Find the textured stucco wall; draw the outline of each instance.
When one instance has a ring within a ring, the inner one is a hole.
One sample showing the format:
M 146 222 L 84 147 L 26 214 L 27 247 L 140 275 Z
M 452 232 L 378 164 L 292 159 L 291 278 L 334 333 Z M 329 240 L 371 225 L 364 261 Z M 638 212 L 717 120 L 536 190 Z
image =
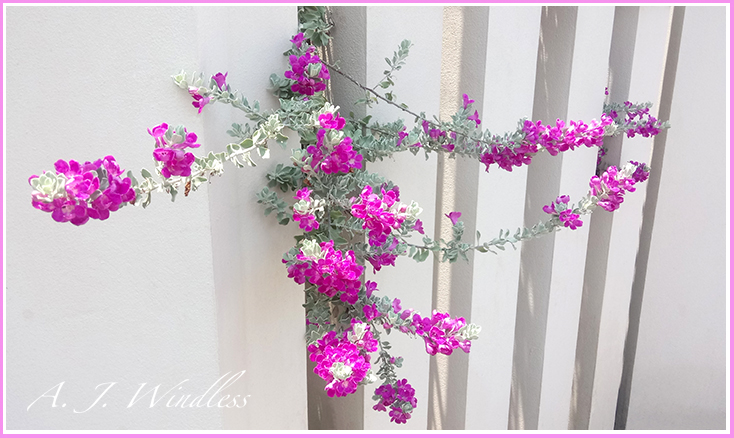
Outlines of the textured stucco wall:
M 56 159 L 92 160 L 112 154 L 125 170 L 153 169 L 153 142 L 146 130 L 162 122 L 181 124 L 198 134 L 202 146 L 196 153 L 222 150 L 228 139 L 224 132 L 233 121 L 246 121 L 235 109 L 213 106 L 198 116 L 187 93 L 175 87 L 169 76 L 183 69 L 211 73 L 230 70 L 229 82 L 269 108 L 278 103 L 266 90 L 269 73 L 285 70 L 287 60 L 281 56 L 296 28 L 296 8 L 106 7 L 7 7 L 6 122 L 6 377 L 7 429 L 134 429 L 305 428 L 305 387 L 300 289 L 284 276 L 278 259 L 290 243 L 289 232 L 276 226 L 255 204 L 254 193 L 270 163 L 257 168 L 248 185 L 237 179 L 233 165 L 214 185 L 172 202 L 167 194 L 155 194 L 149 209 L 125 207 L 103 222 L 93 220 L 81 227 L 53 222 L 50 215 L 31 208 L 28 176 L 52 169 Z M 224 374 L 247 370 L 230 395 L 250 396 L 247 407 L 237 409 L 164 407 L 170 396 L 201 395 Z M 279 423 L 263 413 L 273 410 L 273 381 L 295 396 L 277 404 L 291 414 Z M 156 407 L 149 407 L 150 395 L 130 408 L 126 407 L 141 384 L 146 383 L 145 391 L 160 384 L 158 396 L 172 389 Z M 246 234 L 256 227 L 284 237 L 260 243 Z M 284 315 L 283 331 L 267 329 L 271 314 Z M 34 400 L 63 381 L 55 409 L 50 397 Z M 95 407 L 81 414 L 106 387 L 105 382 L 116 382 Z M 272 246 L 254 259 L 246 244 Z M 279 289 L 283 297 L 263 296 L 264 282 Z M 261 256 L 276 260 L 263 268 Z M 232 209 L 248 209 L 246 215 Z

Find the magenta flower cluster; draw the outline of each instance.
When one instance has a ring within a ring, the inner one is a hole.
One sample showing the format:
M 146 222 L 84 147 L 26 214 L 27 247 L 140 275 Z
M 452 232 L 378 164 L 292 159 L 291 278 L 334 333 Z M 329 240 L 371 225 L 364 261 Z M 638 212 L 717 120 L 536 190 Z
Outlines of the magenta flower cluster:
M 331 297 L 339 294 L 342 301 L 351 304 L 355 304 L 358 298 L 358 294 L 362 284 L 360 280 L 364 267 L 356 263 L 354 252 L 350 250 L 344 254 L 340 251 L 334 249 L 334 240 L 326 242 L 321 242 L 320 247 L 322 254 L 322 258 L 315 258 L 307 257 L 301 250 L 296 257 L 298 261 L 287 266 L 288 276 L 299 284 L 303 284 L 307 281 L 316 286 L 319 292 Z
M 467 120 L 471 120 L 475 122 L 477 127 L 481 124 L 481 120 L 479 118 L 478 111 L 475 110 L 474 114 L 467 117 Z M 463 94 L 463 109 L 467 109 L 469 105 L 475 102 L 475 101 L 469 98 L 467 94 Z
M 46 194 L 38 192 L 32 192 L 32 205 L 39 210 L 51 213 L 53 219 L 58 222 L 70 222 L 77 226 L 85 224 L 90 218 L 102 220 L 109 218 L 111 212 L 117 211 L 123 204 L 135 202 L 136 192 L 131 186 L 131 178 L 121 178 L 122 172 L 113 156 L 107 156 L 103 159 L 81 164 L 73 160 L 68 161 L 58 160 L 55 164 L 56 175 L 63 175 L 66 181 L 64 189 L 66 196 L 52 198 Z M 100 181 L 100 175 L 106 174 L 106 180 Z M 29 180 L 39 177 L 34 174 Z
M 294 205 L 293 216 L 293 220 L 299 222 L 299 227 L 305 231 L 309 232 L 319 228 L 319 224 L 313 212 L 309 211 L 299 211 Z M 306 187 L 304 187 L 296 192 L 296 196 L 294 198 L 305 203 L 310 206 L 312 200 L 310 197 L 312 191 Z
M 456 133 L 452 132 L 449 134 L 445 131 L 438 128 L 432 128 L 428 120 L 423 120 L 422 125 L 423 131 L 428 135 L 429 139 L 436 142 L 449 152 L 453 152 L 455 148 L 455 144 L 448 141 L 456 139 Z M 412 146 L 422 146 L 419 142 Z
M 198 87 L 189 87 L 188 91 L 194 100 L 193 99 L 192 105 L 196 108 L 198 108 L 198 113 L 200 114 L 205 106 L 211 101 L 211 96 L 199 94 L 203 92 L 206 94 L 210 94 L 208 90 L 203 91 Z M 227 73 L 223 74 L 220 72 L 213 76 L 212 75 L 212 80 L 214 80 L 218 88 L 223 91 L 227 87 L 226 80 Z
M 574 230 L 583 225 L 583 222 L 579 219 L 580 215 L 573 213 L 573 210 L 567 207 L 570 198 L 567 194 L 557 197 L 556 201 L 543 207 L 543 211 L 551 215 L 558 217 L 565 227 Z
M 166 178 L 173 176 L 191 176 L 191 166 L 195 160 L 194 153 L 186 152 L 184 148 L 197 148 L 201 145 L 195 143 L 197 140 L 197 135 L 193 133 L 189 133 L 184 129 L 184 133 L 175 133 L 182 140 L 176 143 L 172 140 L 173 136 L 167 136 L 168 126 L 165 122 L 148 131 L 155 139 L 157 148 L 153 151 L 154 160 L 164 163 L 160 173 Z
M 366 257 L 366 259 L 373 267 L 373 272 L 380 271 L 382 267 L 387 266 L 394 266 L 397 259 L 397 254 L 393 254 L 388 251 L 394 250 L 396 245 L 392 245 L 386 250 L 389 252 L 382 252 L 378 254 L 372 254 Z
M 388 407 L 391 409 L 389 413 L 392 422 L 399 424 L 405 424 L 407 420 L 411 418 L 410 412 L 417 406 L 417 400 L 415 396 L 415 390 L 411 385 L 407 383 L 407 379 L 403 379 L 391 384 L 384 384 L 376 389 L 374 399 L 379 401 L 372 408 L 377 411 L 386 411 Z
M 381 189 L 381 197 L 373 193 L 373 188 L 367 184 L 360 195 L 360 201 L 352 205 L 351 212 L 353 216 L 364 220 L 363 229 L 368 230 L 368 241 L 370 246 L 380 246 L 386 243 L 388 237 L 392 231 L 398 229 L 405 219 L 405 215 L 398 211 L 391 209 L 399 200 L 399 188 L 396 186 L 389 190 Z
M 309 359 L 317 364 L 313 371 L 327 382 L 325 389 L 329 397 L 341 397 L 356 392 L 359 383 L 363 381 L 370 369 L 370 357 L 368 353 L 376 351 L 379 343 L 374 338 L 368 326 L 359 339 L 355 336 L 354 319 L 352 328 L 338 335 L 335 331 L 330 331 L 315 343 L 308 346 Z
M 614 166 L 609 167 L 600 177 L 594 176 L 590 179 L 591 194 L 598 198 L 597 204 L 607 211 L 612 212 L 619 208 L 624 199 L 623 196 L 626 192 L 635 192 L 635 183 L 644 182 L 649 176 L 645 163 L 629 162 L 636 167 L 630 177 L 626 177 Z
M 533 122 L 525 120 L 522 130 L 526 136 L 521 143 L 513 147 L 508 147 L 498 144 L 492 144 L 488 151 L 481 155 L 480 160 L 485 165 L 488 172 L 490 164 L 495 163 L 504 170 L 511 171 L 515 167 L 530 164 L 533 155 L 537 153 L 542 146 L 554 157 L 560 152 L 583 146 L 590 147 L 602 147 L 605 127 L 613 123 L 613 119 L 604 113 L 600 122 L 593 120 L 589 126 L 582 121 L 571 121 L 567 127 L 563 120 L 557 119 L 555 126 L 543 125 L 541 121 Z
M 353 169 L 362 169 L 363 156 L 355 151 L 352 146 L 352 139 L 349 137 L 345 137 L 337 144 L 333 146 L 329 146 L 325 141 L 327 129 L 334 130 L 341 130 L 345 125 L 345 119 L 338 115 L 328 114 L 323 114 L 319 116 L 319 123 L 322 128 L 317 132 L 317 144 L 308 146 L 306 150 L 311 156 L 311 160 L 309 164 L 317 173 L 320 168 L 325 174 L 348 173 Z
M 630 110 L 634 106 L 632 102 L 627 101 L 623 104 L 629 109 L 626 114 L 624 123 L 630 125 L 637 125 L 629 128 L 626 132 L 627 137 L 631 138 L 637 135 L 641 135 L 644 137 L 648 137 L 657 135 L 662 132 L 662 123 L 649 114 L 650 108 L 640 108 L 635 111 Z M 616 111 L 611 111 L 610 116 L 615 119 L 619 116 Z
M 431 318 L 423 317 L 418 313 L 414 313 L 411 321 L 410 318 L 411 310 L 406 310 L 399 315 L 402 319 L 410 321 L 408 325 L 404 325 L 399 328 L 402 332 L 410 332 L 424 338 L 427 353 L 435 356 L 438 352 L 449 356 L 455 349 L 460 348 L 466 353 L 470 353 L 471 341 L 457 336 L 462 328 L 466 326 L 466 320 L 462 317 L 453 320 L 448 313 L 441 313 L 434 309 Z
M 330 75 L 328 70 L 325 65 L 321 63 L 319 56 L 315 53 L 315 47 L 310 46 L 304 55 L 300 56 L 292 55 L 289 58 L 291 70 L 284 73 L 285 77 L 296 82 L 291 86 L 291 91 L 307 96 L 311 96 L 326 89 L 324 81 L 330 79 Z M 309 67 L 312 65 L 316 66 L 313 68 Z M 297 35 L 294 39 L 296 41 Z

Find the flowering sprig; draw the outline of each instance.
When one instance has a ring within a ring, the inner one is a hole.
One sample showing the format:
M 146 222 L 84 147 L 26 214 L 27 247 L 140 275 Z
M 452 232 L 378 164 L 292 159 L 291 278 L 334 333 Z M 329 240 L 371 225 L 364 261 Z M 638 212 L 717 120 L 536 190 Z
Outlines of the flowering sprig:
M 453 115 L 450 122 L 428 119 L 424 113 L 418 114 L 407 109 L 406 105 L 399 105 L 371 88 L 364 86 L 347 74 L 331 65 L 326 64 L 334 71 L 354 83 L 376 99 L 384 101 L 415 117 L 416 126 L 409 133 L 402 129 L 386 129 L 378 123 L 369 124 L 369 118 L 352 121 L 381 136 L 395 136 L 396 140 L 377 143 L 382 146 L 382 152 L 369 154 L 379 158 L 408 150 L 415 154 L 422 148 L 425 152 L 447 152 L 451 158 L 456 154 L 477 159 L 485 165 L 488 172 L 491 164 L 496 164 L 504 170 L 511 171 L 515 167 L 530 164 L 534 155 L 546 151 L 554 156 L 561 152 L 582 146 L 599 148 L 599 164 L 604 153 L 603 138 L 618 135 L 624 131 L 631 138 L 638 134 L 647 137 L 659 134 L 670 126 L 668 122 L 660 122 L 649 114 L 650 103 L 638 104 L 627 102 L 623 104 L 605 104 L 600 121 L 593 120 L 588 124 L 582 121 L 571 121 L 567 126 L 563 120 L 558 119 L 555 126 L 543 125 L 541 121 L 532 122 L 525 119 L 520 120 L 516 131 L 498 135 L 476 129 L 480 123 L 478 111 L 471 114 L 473 100 L 463 94 L 463 106 Z M 393 126 L 402 126 L 403 121 L 399 120 Z
M 122 171 L 112 155 L 104 158 L 82 164 L 73 160 L 68 161 L 58 160 L 55 164 L 55 171 L 44 172 L 41 176 L 34 175 L 29 178 L 29 183 L 34 190 L 31 195 L 33 206 L 41 211 L 50 212 L 53 219 L 58 222 L 69 222 L 78 226 L 87 223 L 90 218 L 101 220 L 109 218 L 111 212 L 115 212 L 128 203 L 133 203 L 137 197 L 135 191 L 131 186 L 131 178 L 122 178 Z
M 228 73 L 222 74 L 221 72 L 209 77 L 208 82 L 205 82 L 203 72 L 197 75 L 195 71 L 189 75 L 184 71 L 172 76 L 174 83 L 179 87 L 185 90 L 191 95 L 194 100 L 191 104 L 198 109 L 198 113 L 201 114 L 204 107 L 217 102 L 228 104 L 244 112 L 249 119 L 256 122 L 265 122 L 268 118 L 269 114 L 263 114 L 260 109 L 260 104 L 256 101 L 252 104 L 249 103 L 248 99 L 239 92 L 232 89 L 230 85 L 226 83 L 226 77 Z

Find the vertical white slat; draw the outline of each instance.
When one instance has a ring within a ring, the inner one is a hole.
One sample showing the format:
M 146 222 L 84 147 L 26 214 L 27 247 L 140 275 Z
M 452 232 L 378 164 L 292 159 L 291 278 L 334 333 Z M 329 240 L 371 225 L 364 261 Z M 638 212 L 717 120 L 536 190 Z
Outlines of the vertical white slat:
M 627 194 L 621 208 L 613 213 L 609 242 L 609 251 L 603 301 L 601 311 L 589 424 L 589 429 L 613 429 L 617 398 L 622 373 L 624 344 L 627 330 L 631 288 L 634 274 L 634 265 L 639 243 L 639 236 L 646 186 L 642 185 L 633 193 Z M 658 108 L 672 7 L 640 7 L 631 77 L 629 99 L 633 101 L 652 101 Z M 652 142 L 650 138 L 637 137 L 633 139 L 624 139 L 620 165 L 631 159 L 637 161 L 649 161 Z M 593 214 L 608 215 L 607 211 L 600 211 Z
M 552 234 L 523 243 L 521 251 L 518 300 L 515 330 L 515 348 L 513 354 L 513 374 L 508 427 L 512 429 L 537 429 L 538 425 L 548 310 L 554 261 L 553 252 L 556 235 Z M 567 119 L 577 11 L 577 7 L 544 7 L 542 11 L 532 118 L 553 125 L 557 118 Z M 528 227 L 548 218 L 542 207 L 558 196 L 565 153 L 555 157 L 548 154 L 537 154 L 529 167 L 525 200 L 524 224 Z
M 477 106 L 482 107 L 488 20 L 488 7 L 444 7 L 443 25 L 440 118 L 447 121 L 461 108 L 463 92 L 476 97 Z M 428 423 L 429 429 L 457 430 L 465 428 L 469 355 L 456 353 L 450 357 L 440 354 L 431 359 L 429 396 L 430 400 Z M 479 170 L 474 160 L 463 157 L 452 157 L 448 154 L 439 154 L 437 182 L 436 235 L 447 242 L 452 238 L 451 223 L 446 217 L 447 212 L 457 211 L 469 219 L 476 218 L 477 195 Z M 472 261 L 475 254 L 467 254 L 467 260 L 452 264 L 442 263 L 435 265 L 434 274 L 433 306 L 440 311 L 448 312 L 454 316 L 471 314 L 473 266 Z M 464 220 L 464 235 L 472 237 L 475 233 L 475 223 L 471 220 Z
M 245 375 L 230 388 L 238 394 L 249 395 L 246 409 L 223 411 L 224 429 L 307 429 L 306 402 L 306 366 L 303 335 L 305 323 L 302 288 L 288 277 L 280 260 L 300 231 L 294 222 L 285 227 L 278 225 L 272 214 L 266 218 L 254 194 L 268 183 L 264 175 L 280 163 L 289 163 L 290 150 L 300 147 L 293 132 L 286 151 L 271 141 L 271 158 L 267 160 L 256 159 L 258 167 L 238 169 L 228 165 L 227 172 L 209 186 L 215 286 L 218 312 L 220 374 L 245 370 Z M 287 57 L 282 56 L 297 28 L 297 7 L 240 7 L 197 8 L 200 58 L 198 69 L 207 75 L 228 71 L 227 81 L 252 101 L 259 100 L 263 108 L 278 107 L 277 99 L 266 89 L 270 73 L 282 74 L 288 67 Z M 226 133 L 233 122 L 243 123 L 248 121 L 243 113 L 231 106 L 215 105 L 204 109 L 199 117 L 207 127 L 202 138 L 213 150 L 221 150 L 232 140 Z M 291 396 L 278 400 L 279 410 L 290 413 L 284 417 L 272 410 L 274 391 L 287 392 Z M 272 328 L 273 317 L 278 319 L 278 329 Z M 278 194 L 289 202 L 288 194 Z
M 613 215 L 607 215 L 594 213 L 586 222 L 589 228 L 589 240 L 588 244 L 576 347 L 576 358 L 569 421 L 569 428 L 587 430 L 591 406 L 599 327 L 599 321 L 602 307 L 609 243 L 609 235 Z M 622 101 L 627 100 L 630 79 L 639 11 L 639 7 L 619 6 L 615 8 L 613 31 L 609 54 L 609 100 Z M 604 139 L 604 147 L 607 151 L 600 165 L 604 167 L 619 161 L 622 137 L 618 137 Z
M 404 38 L 413 43 L 406 65 L 394 75 L 396 84 L 394 88 L 398 103 L 406 103 L 412 111 L 438 115 L 440 93 L 442 8 L 437 6 L 419 8 L 407 6 L 403 7 L 367 7 L 367 86 L 372 87 L 383 77 L 382 72 L 389 68 L 383 59 L 391 58 Z M 407 424 L 399 425 L 391 421 L 387 412 L 374 411 L 372 397 L 379 382 L 366 388 L 364 394 L 364 427 L 368 430 L 392 429 L 397 430 L 425 430 L 427 422 L 429 357 L 422 339 L 413 339 L 397 331 L 385 337 L 393 346 L 391 353 L 405 357 L 404 366 L 398 370 L 398 378 L 406 378 L 415 389 L 418 405 Z M 434 235 L 434 216 L 436 193 L 436 157 L 434 153 L 427 162 L 422 152 L 415 156 L 407 151 L 386 160 L 368 164 L 367 169 L 385 176 L 400 187 L 401 202 L 409 203 L 413 199 L 424 209 L 420 217 L 427 235 Z M 403 307 L 419 310 L 423 315 L 430 315 L 433 265 L 432 258 L 420 264 L 406 257 L 399 257 L 395 267 L 387 266 L 375 274 L 370 264 L 366 265 L 366 278 L 378 283 L 378 294 L 400 299 Z M 372 121 L 392 121 L 403 118 L 409 131 L 414 125 L 413 116 L 383 102 L 366 111 L 374 116 Z M 420 243 L 420 239 L 414 239 L 414 243 Z
M 695 430 L 712 429 L 722 430 L 729 427 L 728 333 L 727 312 L 729 308 L 728 256 L 728 205 L 730 181 L 727 171 L 731 153 L 728 122 L 730 77 L 727 57 L 729 46 L 728 18 L 731 6 L 685 6 L 675 82 L 671 97 L 670 118 L 672 127 L 667 133 L 651 234 L 633 372 L 626 429 L 630 430 L 649 429 Z
M 472 309 L 472 322 L 482 326 L 480 339 L 473 342 L 469 365 L 467 400 L 466 429 L 502 430 L 507 428 L 514 341 L 514 331 L 520 252 L 510 250 L 499 254 L 475 254 L 474 263 Z M 541 7 L 510 7 L 490 6 L 489 17 L 485 85 L 482 126 L 496 134 L 514 130 L 519 119 L 530 116 L 532 111 Z M 481 241 L 490 240 L 499 229 L 520 226 L 522 223 L 527 167 L 517 168 L 510 173 L 494 166 L 488 173 L 483 173 L 484 165 L 480 165 L 477 212 L 477 229 L 483 233 Z
M 587 217 L 583 217 L 584 226 L 576 230 L 564 229 L 556 235 L 554 248 L 544 352 L 540 407 L 538 428 L 543 430 L 554 429 L 567 429 L 575 358 L 576 344 L 589 230 Z M 567 122 L 581 120 L 590 123 L 592 119 L 600 120 L 605 87 L 608 73 L 608 60 L 614 16 L 614 7 L 579 7 L 578 12 L 570 84 Z M 582 148 L 563 153 L 559 194 L 569 195 L 573 204 L 588 193 L 588 182 L 596 167 L 597 148 Z

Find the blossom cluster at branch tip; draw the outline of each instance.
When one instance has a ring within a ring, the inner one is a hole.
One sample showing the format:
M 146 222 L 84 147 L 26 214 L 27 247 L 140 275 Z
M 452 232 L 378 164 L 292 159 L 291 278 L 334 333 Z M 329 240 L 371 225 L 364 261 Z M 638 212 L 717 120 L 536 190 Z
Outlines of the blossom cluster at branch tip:
M 564 227 L 574 230 L 583 225 L 583 222 L 579 219 L 580 215 L 573 212 L 572 208 L 568 208 L 568 203 L 571 198 L 567 195 L 562 195 L 557 198 L 556 201 L 543 207 L 543 211 L 558 218 L 563 223 Z
M 619 208 L 624 199 L 623 197 L 626 192 L 635 192 L 635 184 L 648 180 L 650 168 L 644 163 L 640 163 L 631 161 L 620 169 L 615 166 L 611 166 L 600 176 L 593 176 L 590 181 L 590 195 L 597 199 L 596 204 L 607 211 L 612 212 Z
M 204 107 L 212 101 L 212 96 L 216 90 L 211 90 L 202 86 L 188 86 L 188 91 L 193 99 L 192 106 L 198 108 L 198 112 L 200 115 Z M 221 92 L 229 89 L 226 83 L 226 79 L 228 72 L 223 73 L 219 72 L 212 76 L 210 83 L 213 82 Z M 199 81 L 196 82 L 198 85 Z
M 318 342 L 308 345 L 309 359 L 316 364 L 314 372 L 327 382 L 325 389 L 329 397 L 341 397 L 356 392 L 359 384 L 372 379 L 369 352 L 377 351 L 378 341 L 374 338 L 369 326 L 353 319 L 350 329 L 339 334 L 334 331 L 327 332 Z
M 376 389 L 373 398 L 378 403 L 372 407 L 377 411 L 385 411 L 389 408 L 390 421 L 399 424 L 405 424 L 407 420 L 411 418 L 411 412 L 417 405 L 417 400 L 415 396 L 415 390 L 407 381 L 407 379 L 403 379 L 391 384 L 387 383 L 382 385 Z
M 627 138 L 631 138 L 640 135 L 644 137 L 651 137 L 661 133 L 666 124 L 660 121 L 656 118 L 650 115 L 650 108 L 645 106 L 638 106 L 629 101 L 625 101 L 622 108 L 618 107 L 624 116 L 623 118 L 617 111 L 613 109 L 609 111 L 609 115 L 617 123 L 626 127 L 625 133 L 627 134 Z
M 333 240 L 319 243 L 309 240 L 305 240 L 295 262 L 287 265 L 288 277 L 293 278 L 296 283 L 303 284 L 307 281 L 316 286 L 318 291 L 330 297 L 340 294 L 339 297 L 342 301 L 353 305 L 357 302 L 360 289 L 362 284 L 360 280 L 364 267 L 357 264 L 353 250 L 348 251 L 344 254 L 340 250 L 335 250 Z M 289 263 L 286 259 L 282 263 Z
M 201 145 L 196 143 L 197 139 L 197 134 L 187 132 L 185 128 L 181 126 L 175 129 L 170 128 L 165 122 L 147 131 L 154 137 L 157 147 L 153 153 L 154 159 L 163 165 L 160 171 L 164 178 L 169 178 L 173 176 L 191 176 L 191 166 L 195 160 L 194 154 L 184 150 L 187 148 L 197 148 Z
M 58 160 L 55 164 L 55 172 L 44 172 L 42 176 L 34 175 L 29 178 L 29 183 L 33 187 L 32 198 L 32 206 L 46 212 L 50 212 L 53 219 L 58 222 L 69 222 L 77 226 L 85 224 L 90 218 L 101 220 L 109 218 L 111 212 L 116 211 L 127 203 L 133 203 L 137 197 L 130 178 L 121 178 L 123 172 L 112 155 L 104 158 L 82 164 L 73 160 L 68 161 Z
M 424 338 L 427 353 L 435 356 L 438 352 L 449 356 L 456 348 L 461 348 L 464 352 L 469 353 L 471 346 L 471 340 L 479 337 L 477 335 L 479 330 L 478 326 L 473 324 L 467 325 L 463 317 L 452 319 L 448 313 L 443 313 L 433 310 L 431 318 L 426 317 L 424 318 L 418 313 L 412 314 L 412 322 L 411 326 L 412 332 Z M 404 312 L 401 316 L 406 316 L 402 319 L 406 319 L 410 316 Z
M 326 89 L 326 85 L 324 81 L 330 79 L 330 75 L 328 69 L 321 61 L 319 57 L 315 52 L 315 47 L 310 46 L 303 55 L 299 56 L 295 55 L 290 55 L 289 59 L 291 70 L 284 72 L 285 77 L 296 82 L 291 87 L 291 91 L 307 96 L 311 96 Z M 298 41 L 298 36 L 297 34 L 291 42 Z

